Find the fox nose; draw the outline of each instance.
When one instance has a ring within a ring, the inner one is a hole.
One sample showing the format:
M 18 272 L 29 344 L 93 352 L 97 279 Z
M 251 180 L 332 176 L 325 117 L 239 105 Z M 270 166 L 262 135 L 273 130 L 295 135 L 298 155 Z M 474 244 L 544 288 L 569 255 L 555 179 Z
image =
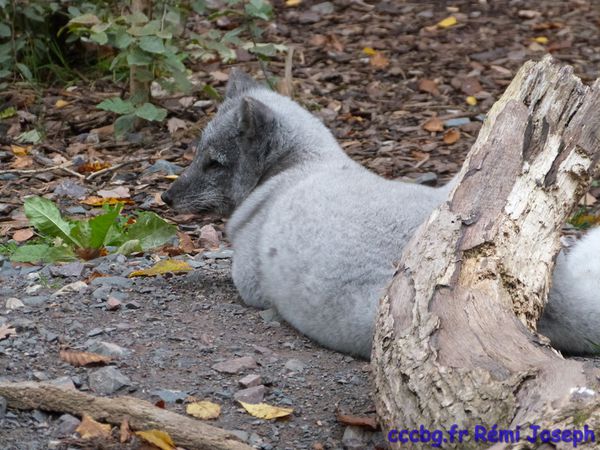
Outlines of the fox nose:
M 165 191 L 161 194 L 161 198 L 164 203 L 170 206 L 172 205 L 172 199 L 169 193 L 169 190 L 166 191 Z

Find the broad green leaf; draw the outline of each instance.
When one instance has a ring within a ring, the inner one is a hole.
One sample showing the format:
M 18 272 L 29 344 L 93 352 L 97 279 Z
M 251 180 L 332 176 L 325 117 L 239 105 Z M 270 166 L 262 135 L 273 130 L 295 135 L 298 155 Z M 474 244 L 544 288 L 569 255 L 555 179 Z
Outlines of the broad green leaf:
M 76 259 L 70 248 L 64 246 L 56 247 L 52 247 L 46 244 L 33 244 L 18 247 L 12 255 L 10 259 L 15 262 L 25 262 L 29 263 L 46 262 L 69 261 Z
M 147 52 L 157 54 L 163 54 L 165 51 L 165 47 L 161 38 L 154 36 L 145 36 L 140 39 L 139 45 L 141 49 Z
M 133 114 L 129 114 L 118 117 L 114 123 L 114 130 L 116 136 L 120 137 L 133 130 L 136 118 Z
M 124 29 L 120 29 L 115 32 L 114 40 L 114 44 L 117 48 L 121 49 L 125 49 L 126 48 L 130 45 L 133 40 L 133 39 Z
M 135 116 L 136 116 L 149 121 L 161 121 L 165 119 L 168 111 L 162 108 L 158 108 L 150 103 L 145 103 L 134 111 Z
M 113 206 L 107 205 L 104 209 L 108 212 L 97 216 L 89 220 L 89 224 L 91 231 L 91 235 L 90 248 L 100 248 L 108 244 L 106 239 L 109 235 L 109 230 L 117 224 L 116 220 L 120 213 L 123 207 L 122 203 Z
M 24 204 L 24 211 L 31 224 L 43 235 L 49 237 L 60 237 L 62 240 L 78 247 L 82 247 L 81 243 L 71 235 L 72 224 L 63 218 L 59 210 L 53 202 L 42 197 L 35 196 L 25 199 Z
M 127 63 L 130 65 L 143 65 L 141 66 L 149 65 L 153 62 L 152 57 L 147 53 L 136 47 L 133 47 L 128 51 L 127 56 Z
M 108 43 L 108 37 L 106 33 L 102 31 L 102 32 L 95 33 L 91 33 L 90 35 L 90 39 L 94 42 L 98 43 L 100 45 L 104 45 Z
M 142 252 L 143 252 L 143 249 L 141 245 L 139 240 L 135 239 L 136 240 L 130 240 L 124 243 L 117 249 L 116 253 L 122 254 L 127 256 L 133 253 Z
M 123 16 L 123 18 L 127 23 L 132 24 L 144 24 L 148 22 L 148 17 L 144 14 L 140 12 L 136 12 L 136 13 L 129 15 Z
M 139 240 L 141 246 L 144 251 L 157 247 L 166 243 L 176 235 L 176 226 L 169 224 L 159 216 L 152 212 L 141 212 L 138 217 L 137 221 L 127 229 L 127 240 Z
M 42 137 L 39 131 L 34 129 L 27 132 L 25 132 L 21 134 L 17 137 L 17 142 L 22 143 L 26 143 L 37 144 L 41 142 L 42 141 Z
M 191 6 L 194 11 L 195 12 L 200 15 L 204 15 L 207 11 L 207 7 L 206 0 L 194 0 L 191 2 Z
M 272 7 L 268 1 L 264 0 L 250 0 L 250 2 L 245 5 L 245 10 L 247 14 L 253 17 L 265 20 L 269 20 L 272 15 Z
M 15 116 L 17 112 L 16 108 L 11 106 L 1 111 L 0 112 L 0 120 L 8 118 Z
M 11 36 L 11 29 L 8 25 L 4 23 L 0 23 L 0 38 L 6 38 Z
M 99 18 L 96 15 L 92 14 L 84 14 L 80 16 L 72 18 L 69 22 L 69 24 L 88 25 L 95 25 L 101 22 Z
M 24 64 L 20 63 L 15 63 L 16 66 L 27 81 L 32 82 L 33 78 L 33 76 L 29 68 Z
M 133 113 L 135 109 L 134 105 L 130 101 L 124 100 L 118 97 L 113 97 L 115 98 L 110 98 L 103 101 L 97 105 L 97 108 L 100 109 L 116 113 L 121 115 Z

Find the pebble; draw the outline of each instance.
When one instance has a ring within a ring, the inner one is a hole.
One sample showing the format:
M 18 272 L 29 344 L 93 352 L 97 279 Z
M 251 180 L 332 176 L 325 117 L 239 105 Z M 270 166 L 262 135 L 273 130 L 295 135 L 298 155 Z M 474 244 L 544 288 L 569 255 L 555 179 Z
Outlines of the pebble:
M 117 369 L 111 366 L 107 366 L 90 373 L 89 378 L 89 386 L 94 392 L 107 395 L 112 394 L 124 387 L 132 386 L 129 378 L 123 374 Z
M 126 357 L 131 355 L 131 350 L 127 349 L 116 344 L 104 341 L 94 341 L 89 342 L 86 346 L 88 351 L 102 355 L 111 357 L 116 358 L 121 358 Z
M 76 389 L 76 386 L 72 378 L 68 376 L 63 376 L 49 381 L 49 383 L 55 386 L 56 386 L 68 389 Z
M 241 401 L 246 403 L 255 404 L 261 403 L 264 399 L 266 391 L 266 387 L 263 385 L 259 385 L 237 391 L 234 395 L 234 400 Z
M 262 379 L 260 375 L 256 374 L 249 374 L 239 380 L 238 382 L 241 386 L 245 388 L 254 387 L 262 384 Z
M 233 250 L 229 249 L 224 249 L 214 252 L 206 252 L 202 254 L 202 257 L 206 259 L 228 259 L 233 257 Z
M 24 297 L 22 301 L 26 305 L 32 307 L 37 307 L 42 305 L 47 302 L 50 298 L 49 296 L 45 295 L 40 295 L 36 296 L 32 296 Z
M 181 403 L 187 398 L 189 394 L 185 391 L 162 389 L 151 392 L 153 393 L 151 394 L 157 396 L 162 400 L 167 403 Z
M 106 300 L 109 298 L 112 288 L 111 286 L 100 286 L 92 292 L 92 296 L 94 299 L 101 300 Z
M 6 299 L 5 306 L 6 310 L 14 310 L 25 307 L 25 304 L 20 299 L 13 297 Z
M 286 362 L 284 366 L 288 371 L 295 372 L 301 372 L 306 368 L 306 364 L 303 362 L 297 359 L 291 359 Z
M 128 288 L 132 286 L 133 282 L 131 279 L 125 277 L 115 276 L 111 276 L 107 277 L 98 277 L 91 281 L 91 286 L 108 286 L 124 288 Z
M 465 125 L 471 122 L 470 118 L 466 117 L 459 117 L 461 118 L 457 118 L 449 119 L 444 122 L 444 126 L 447 127 L 457 127 L 463 125 Z
M 109 296 L 107 301 L 106 304 L 106 310 L 111 311 L 115 311 L 119 309 L 122 305 L 122 302 L 117 298 L 113 296 Z
M 68 293 L 77 292 L 81 292 L 87 289 L 87 287 L 88 287 L 86 283 L 82 281 L 77 281 L 72 283 L 71 283 L 64 286 L 60 289 L 54 293 L 53 292 L 52 297 L 55 297 L 68 294 Z
M 68 437 L 72 435 L 80 424 L 81 422 L 79 419 L 69 414 L 64 414 L 59 417 L 55 423 L 55 427 L 52 433 L 52 437 Z
M 50 271 L 53 276 L 70 277 L 80 277 L 84 269 L 84 264 L 78 261 L 72 262 L 67 264 L 61 265 L 56 265 L 50 266 Z
M 102 328 L 94 328 L 87 333 L 87 336 L 90 337 L 96 336 L 104 333 L 104 329 Z
M 125 308 L 128 309 L 140 309 L 141 307 L 141 306 L 138 302 L 134 301 L 127 301 L 129 302 L 125 303 Z
M 36 285 L 28 286 L 25 290 L 25 292 L 28 294 L 34 294 L 40 290 L 43 286 L 39 284 L 34 284 Z
M 250 356 L 245 356 L 224 361 L 213 365 L 211 368 L 221 373 L 234 374 L 238 373 L 246 369 L 252 369 L 257 368 L 257 364 L 255 359 Z

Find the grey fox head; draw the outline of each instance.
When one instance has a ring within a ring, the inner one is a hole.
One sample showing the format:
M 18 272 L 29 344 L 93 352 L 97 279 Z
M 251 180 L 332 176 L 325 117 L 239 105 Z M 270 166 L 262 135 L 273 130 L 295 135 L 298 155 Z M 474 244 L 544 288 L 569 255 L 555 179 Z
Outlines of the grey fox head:
M 267 89 L 242 72 L 233 71 L 226 88 L 226 97 L 216 115 L 206 127 L 197 147 L 194 159 L 189 166 L 161 197 L 166 204 L 181 212 L 192 212 L 211 211 L 223 214 L 229 214 L 245 199 L 258 183 L 266 168 L 266 160 L 273 144 L 272 139 L 276 121 L 273 111 L 262 102 L 245 94 L 253 90 Z

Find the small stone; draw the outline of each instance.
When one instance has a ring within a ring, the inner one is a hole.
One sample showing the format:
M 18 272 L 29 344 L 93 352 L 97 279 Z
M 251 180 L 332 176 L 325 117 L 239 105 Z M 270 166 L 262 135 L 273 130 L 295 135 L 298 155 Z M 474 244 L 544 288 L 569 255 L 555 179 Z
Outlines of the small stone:
M 81 422 L 79 419 L 69 414 L 64 414 L 59 417 L 55 423 L 55 428 L 52 433 L 52 437 L 68 437 L 72 435 L 80 424 Z
M 265 323 L 276 322 L 281 322 L 282 319 L 274 308 L 269 308 L 269 309 L 263 310 L 259 312 L 259 314 Z
M 235 374 L 240 372 L 246 369 L 253 369 L 257 367 L 256 360 L 250 356 L 235 358 L 218 363 L 212 366 L 212 369 L 222 373 Z
M 245 388 L 254 387 L 262 384 L 262 380 L 260 375 L 254 374 L 249 374 L 239 380 L 239 384 L 243 387 Z
M 460 117 L 462 118 L 457 118 L 449 119 L 444 122 L 444 126 L 449 127 L 447 128 L 462 126 L 460 125 L 465 125 L 471 122 L 470 118 L 468 117 Z
M 76 389 L 76 386 L 73 381 L 71 377 L 67 376 L 63 376 L 49 381 L 49 383 L 55 386 L 56 386 L 68 389 Z
M 342 438 L 342 442 L 345 449 L 362 449 L 366 448 L 372 434 L 372 432 L 366 431 L 360 427 L 356 426 L 348 426 L 345 430 Z
M 332 2 L 327 1 L 325 2 L 319 3 L 314 5 L 310 7 L 310 10 L 319 14 L 324 15 L 332 14 L 334 11 L 334 6 Z
M 104 333 L 104 329 L 102 328 L 95 328 L 91 330 L 87 333 L 88 338 L 89 337 L 93 337 Z
M 38 295 L 40 296 L 32 296 L 24 297 L 22 301 L 26 305 L 32 307 L 37 307 L 42 305 L 48 301 L 50 297 L 48 296 Z
M 306 364 L 301 361 L 297 359 L 291 359 L 286 362 L 284 366 L 288 371 L 293 372 L 301 372 L 306 368 Z
M 124 288 L 128 288 L 132 286 L 133 282 L 131 279 L 123 277 L 115 276 L 108 277 L 98 277 L 91 281 L 91 286 L 108 286 Z
M 65 295 L 69 293 L 76 292 L 81 292 L 87 289 L 87 284 L 82 281 L 78 281 L 71 283 L 64 286 L 56 292 L 51 295 L 54 297 Z
M 82 198 L 86 196 L 88 191 L 85 187 L 78 183 L 71 180 L 65 180 L 58 185 L 54 190 L 55 194 L 61 197 L 66 197 L 76 199 Z
M 109 296 L 107 301 L 106 304 L 106 309 L 109 311 L 115 311 L 119 309 L 122 305 L 122 302 L 117 298 L 113 296 Z
M 83 263 L 78 261 L 72 262 L 67 264 L 61 265 L 50 266 L 50 271 L 53 276 L 68 277 L 80 277 L 83 271 L 84 267 Z
M 181 403 L 188 397 L 188 393 L 183 391 L 175 390 L 162 389 L 158 390 L 152 392 L 152 394 L 157 396 L 165 402 L 168 403 Z
M 113 343 L 102 341 L 94 341 L 87 346 L 87 350 L 94 353 L 115 358 L 122 358 L 131 355 L 131 351 L 125 348 Z
M 134 301 L 130 301 L 126 303 L 125 304 L 125 308 L 128 309 L 140 309 L 141 307 L 141 306 L 138 302 Z
M 233 250 L 229 249 L 222 249 L 222 250 L 214 252 L 205 252 L 202 256 L 206 259 L 228 259 L 233 257 Z
M 113 287 L 109 286 L 100 286 L 92 292 L 92 296 L 94 299 L 101 300 L 107 300 Z
M 200 228 L 199 245 L 204 248 L 218 248 L 220 244 L 220 241 L 218 233 L 212 225 L 208 224 Z
M 228 430 L 231 434 L 235 435 L 240 441 L 244 442 L 248 442 L 249 438 L 249 433 L 246 432 L 242 430 Z
M 264 385 L 255 386 L 237 391 L 234 395 L 234 400 L 245 402 L 243 403 L 257 404 L 262 402 L 266 393 L 266 389 Z
M 131 386 L 131 382 L 129 378 L 121 373 L 119 370 L 112 366 L 107 366 L 90 373 L 89 378 L 89 386 L 94 392 L 102 394 L 112 394 L 124 387 Z
M 14 310 L 25 307 L 25 304 L 20 299 L 13 297 L 6 299 L 5 306 L 6 310 Z
M 43 286 L 39 284 L 34 284 L 36 285 L 28 286 L 25 290 L 25 292 L 28 294 L 34 294 L 40 290 Z
M 427 172 L 418 176 L 418 177 L 415 181 L 416 184 L 426 185 L 431 186 L 435 186 L 437 182 L 438 178 L 437 174 L 436 174 L 432 172 Z

